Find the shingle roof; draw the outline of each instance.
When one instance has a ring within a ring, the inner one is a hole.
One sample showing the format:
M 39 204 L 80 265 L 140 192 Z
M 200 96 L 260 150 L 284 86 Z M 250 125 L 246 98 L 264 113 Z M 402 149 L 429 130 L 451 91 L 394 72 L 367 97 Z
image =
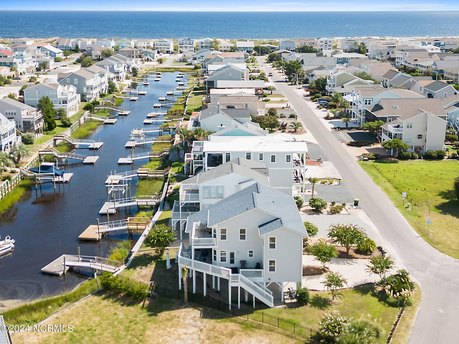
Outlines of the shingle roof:
M 17 108 L 29 110 L 36 110 L 36 109 L 28 105 L 13 99 L 12 99 L 8 97 L 4 97 L 6 98 L 0 99 L 0 103 L 3 103 Z
M 192 177 L 182 182 L 185 184 L 200 184 L 220 177 L 228 174 L 235 173 L 261 183 L 268 185 L 269 183 L 268 174 L 268 170 L 263 163 L 251 160 L 247 160 L 242 158 L 232 159 L 230 162 L 218 166 L 212 169 Z
M 307 234 L 293 198 L 287 194 L 270 188 L 261 184 L 256 183 L 234 194 L 229 196 L 205 209 L 198 212 L 190 216 L 187 223 L 187 231 L 189 231 L 193 223 L 199 221 L 206 224 L 210 227 L 236 216 L 243 214 L 254 209 L 258 209 L 272 216 L 272 220 L 267 223 L 261 223 L 259 226 L 260 235 L 264 235 L 274 230 L 278 229 L 281 225 L 301 235 L 306 236 Z
M 429 83 L 429 84 L 424 86 L 424 88 L 434 92 L 436 92 L 444 88 L 449 86 L 448 84 L 442 81 L 437 81 L 439 80 Z
M 428 112 L 438 116 L 447 116 L 441 101 L 437 99 L 429 98 L 420 98 L 418 99 L 381 99 L 370 111 L 378 117 L 396 116 L 401 119 L 405 119 L 423 112 Z

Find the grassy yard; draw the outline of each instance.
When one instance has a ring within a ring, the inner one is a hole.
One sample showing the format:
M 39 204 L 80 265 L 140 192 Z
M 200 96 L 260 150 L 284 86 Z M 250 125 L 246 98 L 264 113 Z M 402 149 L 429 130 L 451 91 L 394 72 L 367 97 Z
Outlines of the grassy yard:
M 13 190 L 0 200 L 0 215 L 4 213 L 14 206 L 18 202 L 22 199 L 27 192 L 32 188 L 33 184 L 32 180 L 28 179 L 23 179 Z
M 190 112 L 200 111 L 202 108 L 202 95 L 194 95 L 189 99 L 188 104 L 188 108 L 186 109 Z
M 78 139 L 83 139 L 89 137 L 101 124 L 101 122 L 97 121 L 88 121 L 84 123 L 74 131 L 71 135 L 73 138 Z
M 434 247 L 455 258 L 459 258 L 459 201 L 454 199 L 453 182 L 455 178 L 459 176 L 459 162 L 451 160 L 439 161 L 404 161 L 397 164 L 387 164 L 372 162 L 360 162 L 361 166 L 388 195 L 396 206 L 421 236 Z M 407 201 L 411 204 L 411 208 L 405 208 L 401 196 L 403 192 L 407 192 Z M 428 229 L 427 218 L 431 219 L 432 223 Z
M 163 183 L 163 179 L 143 179 L 139 181 L 137 190 L 136 194 L 137 196 L 146 195 L 153 195 L 160 192 L 162 188 Z

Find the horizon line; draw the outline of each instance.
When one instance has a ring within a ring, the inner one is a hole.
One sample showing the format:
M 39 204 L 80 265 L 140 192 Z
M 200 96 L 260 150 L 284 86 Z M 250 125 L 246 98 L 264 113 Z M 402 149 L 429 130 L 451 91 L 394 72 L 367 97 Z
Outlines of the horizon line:
M 344 9 L 340 10 L 313 10 L 309 11 L 305 10 L 245 10 L 210 10 L 200 9 L 196 10 L 190 9 L 185 10 L 161 9 L 130 9 L 132 10 L 118 9 L 107 10 L 99 9 L 88 9 L 90 10 L 82 9 L 0 9 L 0 12 L 129 12 L 158 12 L 165 13 L 163 12 L 176 13 L 253 13 L 344 13 L 357 12 L 362 13 L 369 12 L 373 13 L 396 12 L 432 12 L 436 13 L 441 12 L 459 12 L 459 7 L 458 9 L 446 10 L 448 9 L 438 10 L 423 9 L 417 10 L 403 9 L 371 10 L 367 9 L 361 10 L 352 9 L 348 10 Z

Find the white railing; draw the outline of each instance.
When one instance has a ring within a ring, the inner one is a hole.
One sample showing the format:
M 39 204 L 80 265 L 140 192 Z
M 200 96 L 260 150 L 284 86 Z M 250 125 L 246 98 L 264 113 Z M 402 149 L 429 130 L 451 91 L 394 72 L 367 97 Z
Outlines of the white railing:
M 193 238 L 192 241 L 192 246 L 195 247 L 199 248 L 200 247 L 212 247 L 216 245 L 216 239 L 214 238 Z
M 238 280 L 239 286 L 240 286 L 270 307 L 274 307 L 274 299 L 272 293 L 269 289 L 262 287 L 249 280 L 249 279 L 242 275 L 236 275 L 239 277 Z
M 198 189 L 191 189 L 187 190 L 184 190 L 180 192 L 180 201 L 185 202 L 199 202 L 199 193 Z
M 255 278 L 263 278 L 263 270 L 261 269 L 240 269 L 240 274 L 250 279 Z

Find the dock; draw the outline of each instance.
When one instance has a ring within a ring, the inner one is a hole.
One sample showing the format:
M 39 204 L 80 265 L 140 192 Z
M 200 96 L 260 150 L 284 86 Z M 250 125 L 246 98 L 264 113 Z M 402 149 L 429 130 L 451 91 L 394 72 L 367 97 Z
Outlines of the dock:
M 156 108 L 161 108 L 162 104 L 161 106 L 161 103 L 154 103 L 153 107 Z
M 84 164 L 95 164 L 96 162 L 99 158 L 99 156 L 88 156 L 84 158 L 83 163 Z
M 116 162 L 120 165 L 127 164 L 132 164 L 133 162 L 134 161 L 130 158 L 119 158 L 118 162 Z
M 118 116 L 127 116 L 132 112 L 130 111 L 120 111 L 118 114 Z
M 150 125 L 154 123 L 155 121 L 151 119 L 145 119 L 143 122 L 144 125 Z
M 94 256 L 72 255 L 67 254 L 63 254 L 41 269 L 42 273 L 48 274 L 59 277 L 65 274 L 71 268 L 77 268 L 90 269 L 98 271 L 104 271 L 114 273 L 119 270 L 119 263 L 105 258 Z
M 117 120 L 116 118 L 109 118 L 105 120 L 104 120 L 103 124 L 114 124 L 118 121 Z
M 78 237 L 79 240 L 84 241 L 99 241 L 102 237 L 102 233 L 100 232 L 102 229 L 105 230 L 108 228 L 107 226 L 89 225 Z
M 36 182 L 39 183 L 53 182 L 54 183 L 69 183 L 72 178 L 74 174 L 72 173 L 65 173 L 61 176 L 59 176 L 46 173 L 41 173 L 43 174 L 34 174 Z
M 69 267 L 65 265 L 64 264 L 65 254 L 64 254 L 54 260 L 41 269 L 41 272 L 47 274 L 60 277 L 64 275 L 69 269 Z

